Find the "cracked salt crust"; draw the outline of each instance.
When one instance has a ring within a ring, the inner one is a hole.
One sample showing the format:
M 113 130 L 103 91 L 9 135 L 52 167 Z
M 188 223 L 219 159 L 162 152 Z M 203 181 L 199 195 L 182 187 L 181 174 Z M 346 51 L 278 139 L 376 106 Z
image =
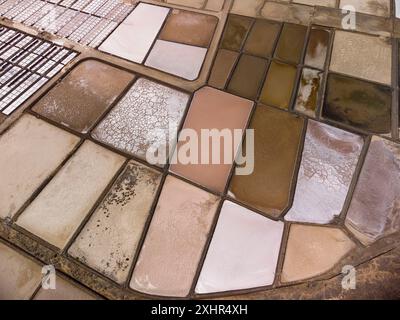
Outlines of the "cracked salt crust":
M 298 176 L 297 186 L 294 201 L 292 207 L 284 219 L 290 221 L 318 223 L 322 224 L 331 222 L 336 216 L 340 215 L 356 168 L 363 145 L 363 140 L 360 136 L 320 123 L 313 121 L 309 121 L 307 131 L 300 170 Z
M 143 78 L 137 80 L 125 96 L 99 125 L 92 134 L 95 139 L 142 159 L 146 160 L 147 151 L 166 149 L 167 157 L 173 151 L 168 149 L 168 141 L 176 139 L 177 129 L 181 121 L 190 95 Z M 170 136 L 170 128 L 173 134 Z

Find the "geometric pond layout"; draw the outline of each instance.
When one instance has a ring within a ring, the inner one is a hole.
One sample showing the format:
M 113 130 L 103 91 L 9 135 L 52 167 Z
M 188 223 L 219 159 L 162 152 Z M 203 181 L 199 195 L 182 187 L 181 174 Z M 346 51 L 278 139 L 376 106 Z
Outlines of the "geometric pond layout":
M 130 61 L 148 66 L 192 81 L 198 77 L 219 19 L 215 16 L 143 3 L 136 6 L 119 0 L 48 1 L 34 0 L 27 3 L 23 1 L 6 1 L 0 5 L 0 16 L 15 21 L 39 31 L 44 31 L 80 44 L 90 46 Z
M 387 0 L 356 1 L 182 0 L 146 1 L 100 0 L 25 1 L 0 1 L 0 300 L 200 299 L 230 298 L 245 299 L 398 299 L 400 295 L 400 112 L 399 107 L 400 65 L 400 2 Z M 356 23 L 354 28 L 343 26 L 343 6 L 354 6 Z M 42 282 L 45 268 L 54 269 L 56 288 L 46 289 Z M 229 136 L 208 137 L 204 148 L 204 132 L 222 132 Z M 355 288 L 343 278 L 357 273 Z

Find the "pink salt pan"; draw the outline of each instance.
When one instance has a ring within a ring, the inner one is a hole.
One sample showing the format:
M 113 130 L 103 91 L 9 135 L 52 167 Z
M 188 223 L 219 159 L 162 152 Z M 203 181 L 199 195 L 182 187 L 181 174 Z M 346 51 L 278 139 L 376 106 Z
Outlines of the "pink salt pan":
M 245 130 L 253 106 L 253 102 L 209 87 L 204 87 L 195 93 L 184 125 L 184 129 L 192 129 L 197 133 L 197 137 L 201 137 L 201 133 L 202 129 L 216 129 L 220 131 L 228 129 L 233 137 L 235 129 Z M 177 154 L 178 163 L 171 165 L 170 170 L 179 175 L 217 192 L 223 192 L 226 186 L 229 176 L 233 164 L 225 164 L 224 151 L 225 143 L 224 139 L 221 139 L 220 148 L 220 154 L 221 164 L 213 164 L 211 159 L 212 151 L 212 144 L 210 139 L 208 154 L 209 164 L 205 164 L 202 160 L 201 143 L 198 144 L 198 164 L 183 164 L 180 156 L 181 148 L 185 145 L 188 140 L 178 143 Z M 235 155 L 241 141 L 237 141 L 232 145 L 232 149 Z M 181 140 L 184 140 L 181 135 Z
M 220 198 L 169 175 L 166 180 L 150 227 L 131 280 L 130 287 L 135 290 L 152 295 L 161 296 L 186 297 L 190 292 L 202 253 L 210 232 L 211 226 L 214 219 Z
M 219 220 L 195 291 L 200 294 L 218 292 L 246 289 L 272 285 L 274 281 L 277 264 L 282 238 L 284 226 L 282 222 L 273 221 L 247 209 L 231 202 L 226 201 L 223 206 Z

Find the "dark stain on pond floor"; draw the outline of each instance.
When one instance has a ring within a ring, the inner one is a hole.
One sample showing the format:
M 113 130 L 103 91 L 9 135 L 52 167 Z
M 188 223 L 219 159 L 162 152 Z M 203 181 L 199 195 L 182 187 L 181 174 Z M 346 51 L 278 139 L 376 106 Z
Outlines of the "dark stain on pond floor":
M 251 19 L 245 17 L 235 16 L 230 16 L 228 19 L 227 26 L 225 30 L 222 42 L 222 48 L 235 51 L 239 51 L 242 47 L 244 43 L 247 33 L 250 28 L 252 21 Z
M 349 125 L 353 126 L 360 129 L 377 134 L 388 134 L 391 130 L 391 89 L 388 87 L 336 74 L 330 74 L 328 78 L 327 90 L 324 109 L 323 107 L 323 117 L 332 120 Z

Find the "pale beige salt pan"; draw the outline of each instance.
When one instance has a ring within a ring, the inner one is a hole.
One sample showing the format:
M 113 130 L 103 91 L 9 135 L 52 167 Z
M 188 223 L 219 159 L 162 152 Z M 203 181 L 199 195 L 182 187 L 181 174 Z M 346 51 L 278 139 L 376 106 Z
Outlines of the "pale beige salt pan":
M 121 284 L 125 282 L 140 240 L 161 180 L 161 173 L 138 163 L 131 161 L 125 169 L 75 241 L 69 251 L 70 255 Z
M 194 80 L 198 78 L 205 57 L 207 52 L 207 48 L 204 48 L 161 40 L 157 40 L 154 45 L 146 61 L 145 65 L 155 68 L 160 70 L 183 78 L 189 80 Z
M 19 253 L 14 249 L 11 248 L 0 242 L 0 300 L 28 300 L 33 295 L 35 291 L 41 283 L 41 274 L 42 266 Z
M 290 229 L 289 236 L 281 278 L 281 282 L 292 282 L 306 279 L 320 275 L 328 271 L 336 265 L 347 254 L 355 247 L 354 243 L 350 240 L 342 230 L 328 227 L 321 227 L 298 225 L 293 225 Z
M 79 141 L 79 138 L 30 115 L 24 115 L 12 128 L 0 137 L 0 218 L 11 218 L 16 213 L 35 191 L 56 169 L 74 148 Z
M 335 33 L 330 70 L 336 72 L 356 77 L 389 85 L 391 85 L 392 63 L 392 45 L 387 39 L 358 33 L 342 31 L 336 31 Z
M 124 162 L 124 158 L 91 142 L 87 141 L 82 146 L 73 156 L 18 219 L 17 224 L 60 249 L 64 248 L 74 233 L 112 179 Z

